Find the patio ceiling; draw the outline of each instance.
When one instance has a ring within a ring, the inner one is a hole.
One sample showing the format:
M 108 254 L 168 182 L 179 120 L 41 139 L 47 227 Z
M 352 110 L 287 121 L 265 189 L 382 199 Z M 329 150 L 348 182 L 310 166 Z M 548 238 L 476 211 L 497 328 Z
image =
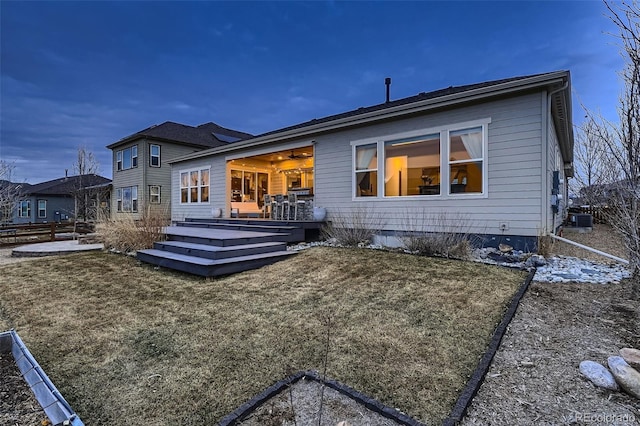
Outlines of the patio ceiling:
M 286 150 L 276 151 L 266 154 L 251 156 L 249 156 L 250 158 L 269 162 L 273 162 L 296 159 L 304 159 L 313 157 L 313 146 L 309 145 L 309 146 Z

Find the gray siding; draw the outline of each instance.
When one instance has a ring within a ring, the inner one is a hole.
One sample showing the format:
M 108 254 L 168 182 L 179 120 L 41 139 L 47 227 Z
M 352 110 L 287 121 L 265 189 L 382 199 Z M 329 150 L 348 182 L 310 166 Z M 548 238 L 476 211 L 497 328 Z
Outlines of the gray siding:
M 426 214 L 435 215 L 443 214 L 454 223 L 465 222 L 473 233 L 515 235 L 536 237 L 544 226 L 545 214 L 543 210 L 549 208 L 546 191 L 547 155 L 543 148 L 548 139 L 556 144 L 555 131 L 548 125 L 546 92 L 539 92 L 525 95 L 374 124 L 315 136 L 315 180 L 314 184 L 315 204 L 327 208 L 328 219 L 359 209 L 382 219 L 385 230 L 405 230 L 407 222 Z M 489 119 L 488 129 L 488 152 L 484 155 L 487 169 L 487 196 L 462 197 L 432 196 L 381 198 L 353 198 L 353 167 L 352 142 L 370 138 L 376 138 L 411 131 L 444 127 L 466 122 Z M 221 208 L 228 215 L 229 182 L 226 171 L 226 153 L 173 164 L 172 180 L 174 204 L 171 217 L 176 220 L 186 217 L 210 217 L 212 207 Z M 211 204 L 206 206 L 176 204 L 179 199 L 179 170 L 211 165 Z M 241 152 L 247 157 L 265 150 L 264 146 Z M 308 138 L 288 141 L 287 145 L 310 143 Z M 287 144 L 273 145 L 273 151 L 281 149 Z M 502 233 L 500 224 L 507 224 L 508 229 Z
M 113 181 L 112 204 L 111 208 L 112 216 L 116 218 L 124 213 L 117 212 L 116 188 L 132 186 L 138 186 L 138 213 L 134 214 L 134 218 L 139 218 L 143 209 L 150 205 L 149 187 L 158 184 L 161 188 L 161 203 L 160 208 L 168 214 L 171 210 L 171 166 L 167 162 L 171 159 L 197 151 L 197 148 L 183 145 L 144 139 L 138 140 L 118 147 L 112 150 L 112 158 L 113 162 L 112 169 Z M 138 167 L 126 170 L 117 171 L 116 152 L 127 148 L 138 144 Z M 161 167 L 150 167 L 150 145 L 160 145 Z

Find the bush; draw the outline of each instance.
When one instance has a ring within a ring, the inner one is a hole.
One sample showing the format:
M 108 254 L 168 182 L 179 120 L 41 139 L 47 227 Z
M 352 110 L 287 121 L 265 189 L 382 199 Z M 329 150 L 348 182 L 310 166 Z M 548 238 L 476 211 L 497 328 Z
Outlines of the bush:
M 461 214 L 438 212 L 430 214 L 423 210 L 418 214 L 406 213 L 403 221 L 405 229 L 400 236 L 403 246 L 406 250 L 420 255 L 431 256 L 438 256 L 460 258 L 470 258 L 472 248 L 469 231 L 470 227 L 469 218 Z
M 326 239 L 333 239 L 337 243 L 344 246 L 357 246 L 360 244 L 367 244 L 371 243 L 373 236 L 383 228 L 384 222 L 379 214 L 373 212 L 369 209 L 359 207 L 357 208 L 343 211 L 339 210 L 332 211 L 331 219 L 322 229 L 322 236 Z
M 150 207 L 142 209 L 139 219 L 135 219 L 133 214 L 118 214 L 117 218 L 113 220 L 104 220 L 97 224 L 96 229 L 98 237 L 107 249 L 113 249 L 118 251 L 127 253 L 143 249 L 151 248 L 154 242 L 164 240 L 163 227 L 168 226 L 170 221 L 166 208 Z

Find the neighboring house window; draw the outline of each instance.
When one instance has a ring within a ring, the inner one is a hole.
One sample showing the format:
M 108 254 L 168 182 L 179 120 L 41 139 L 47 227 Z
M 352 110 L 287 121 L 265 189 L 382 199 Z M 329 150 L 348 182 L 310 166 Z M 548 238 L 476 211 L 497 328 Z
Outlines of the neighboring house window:
M 368 197 L 414 197 L 439 196 L 454 197 L 464 194 L 470 194 L 486 196 L 487 179 L 486 158 L 488 126 L 490 119 L 484 119 L 451 126 L 415 131 L 352 142 L 353 150 L 353 187 L 355 198 Z
M 377 144 L 360 145 L 355 147 L 355 168 L 356 186 L 357 190 L 355 195 L 359 197 L 370 196 L 377 196 L 377 162 Z
M 180 173 L 180 181 L 181 203 L 209 203 L 209 186 L 210 182 L 209 173 L 209 168 L 203 169 L 184 171 Z
M 124 187 L 116 189 L 117 205 L 117 212 L 138 212 L 138 195 L 137 186 L 132 186 L 130 187 Z
M 151 204 L 160 204 L 161 202 L 161 187 L 158 185 L 153 185 L 149 186 L 149 200 Z
M 30 218 L 31 216 L 30 200 L 26 200 L 25 201 L 21 201 L 18 206 L 18 217 L 25 218 Z
M 150 145 L 150 166 L 153 167 L 160 167 L 161 163 L 160 162 L 160 145 Z
M 137 145 L 133 146 L 120 151 L 117 151 L 116 155 L 117 169 L 118 171 L 125 170 L 137 167 L 138 160 Z
M 38 200 L 38 217 L 41 218 L 46 218 L 47 216 L 46 210 L 47 202 L 46 200 Z

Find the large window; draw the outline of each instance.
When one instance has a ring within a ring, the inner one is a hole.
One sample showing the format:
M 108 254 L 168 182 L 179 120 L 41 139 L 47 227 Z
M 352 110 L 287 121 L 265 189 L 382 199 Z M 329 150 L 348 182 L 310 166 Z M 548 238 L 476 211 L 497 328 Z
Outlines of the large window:
M 209 188 L 210 184 L 209 169 L 200 169 L 180 172 L 180 181 L 181 203 L 209 203 Z
M 117 171 L 125 170 L 137 167 L 138 158 L 137 145 L 133 146 L 116 152 Z
M 239 170 L 230 170 L 231 182 L 231 202 L 257 202 L 259 206 L 262 206 L 264 197 L 268 189 L 268 174 L 260 172 Z
M 464 194 L 486 195 L 487 180 L 486 163 L 486 149 L 489 118 L 457 125 L 430 129 L 422 132 L 415 131 L 379 138 L 353 142 L 353 161 L 354 197 L 373 197 L 377 198 L 400 197 L 415 197 L 424 198 L 431 196 L 457 197 Z
M 30 218 L 31 216 L 31 212 L 30 201 L 26 200 L 24 201 L 19 202 L 18 207 L 18 217 L 25 218 Z
M 440 195 L 440 134 L 434 134 L 429 135 L 385 141 L 384 146 L 385 169 L 384 190 L 384 196 Z
M 117 210 L 119 212 L 138 212 L 138 195 L 137 186 L 132 186 L 130 187 L 116 188 Z
M 160 162 L 160 145 L 152 145 L 154 144 L 150 145 L 150 163 L 149 163 L 151 167 L 160 167 L 161 163 Z
M 38 218 L 46 218 L 47 216 L 46 208 L 47 204 L 47 201 L 45 200 L 38 200 Z

